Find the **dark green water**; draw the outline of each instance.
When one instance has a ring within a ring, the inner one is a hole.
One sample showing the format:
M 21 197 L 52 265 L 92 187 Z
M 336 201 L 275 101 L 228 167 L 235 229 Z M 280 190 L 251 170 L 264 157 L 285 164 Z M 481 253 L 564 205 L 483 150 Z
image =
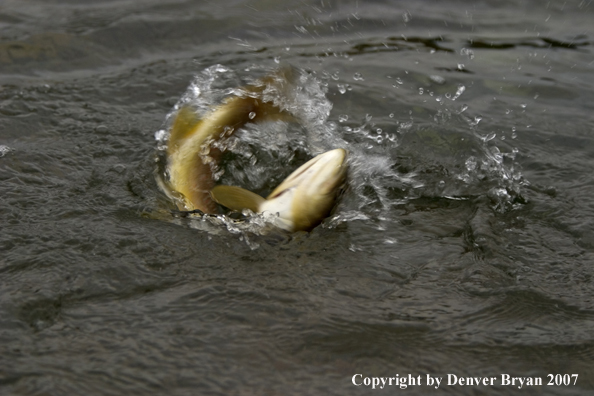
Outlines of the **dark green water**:
M 585 395 L 594 390 L 594 178 L 594 35 L 594 5 L 589 1 L 286 1 L 135 1 L 3 0 L 0 9 L 0 395 L 349 395 L 377 393 L 492 395 Z M 195 100 L 207 100 L 277 67 L 280 61 L 303 71 L 303 96 L 290 99 L 303 111 L 304 127 L 249 127 L 238 139 L 236 152 L 224 165 L 226 178 L 264 193 L 314 153 L 340 146 L 351 151 L 350 184 L 334 215 L 309 234 L 261 233 L 232 223 L 175 217 L 155 181 L 157 136 L 174 105 L 196 85 L 204 88 Z M 379 390 L 352 384 L 354 374 L 364 377 L 422 376 L 423 385 Z M 492 386 L 426 385 L 425 376 L 497 377 Z M 543 386 L 503 386 L 500 375 L 542 378 Z M 576 384 L 548 386 L 548 374 L 578 374 Z

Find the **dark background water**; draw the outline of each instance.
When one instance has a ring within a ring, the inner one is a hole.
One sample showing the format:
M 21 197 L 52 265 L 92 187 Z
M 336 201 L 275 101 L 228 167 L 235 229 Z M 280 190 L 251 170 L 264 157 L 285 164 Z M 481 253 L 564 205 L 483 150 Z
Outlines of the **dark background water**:
M 8 395 L 115 394 L 223 395 L 358 394 L 373 390 L 352 385 L 351 376 L 433 375 L 542 377 L 543 387 L 457 386 L 394 388 L 373 392 L 583 395 L 594 390 L 594 314 L 593 145 L 594 59 L 592 28 L 594 6 L 588 1 L 288 1 L 2 1 L 0 11 L 0 393 Z M 353 151 L 351 186 L 333 217 L 310 234 L 268 235 L 197 230 L 190 219 L 173 219 L 169 204 L 154 182 L 156 132 L 193 79 L 206 68 L 220 63 L 245 78 L 253 66 L 274 67 L 279 61 L 312 72 L 334 106 L 326 123 L 330 131 Z M 579 374 L 576 386 L 547 386 L 547 374 Z

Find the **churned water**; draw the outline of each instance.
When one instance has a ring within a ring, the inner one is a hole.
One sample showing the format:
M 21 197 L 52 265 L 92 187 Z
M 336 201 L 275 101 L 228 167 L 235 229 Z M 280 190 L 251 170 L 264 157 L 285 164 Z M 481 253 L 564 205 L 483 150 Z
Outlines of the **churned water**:
M 285 1 L 136 1 L 4 0 L 0 5 L 0 389 L 2 395 L 351 395 L 381 392 L 416 394 L 462 394 L 585 395 L 594 390 L 594 178 L 594 79 L 593 4 L 589 1 Z M 181 215 L 158 187 L 168 124 L 177 105 L 190 102 L 204 113 L 230 93 L 286 64 L 299 76 L 288 93 L 271 93 L 273 99 L 291 111 L 298 122 L 249 125 L 225 143 L 229 150 L 217 174 L 219 180 L 265 194 L 311 156 L 339 146 L 349 149 L 349 185 L 332 216 L 310 234 L 264 230 L 259 216 L 238 222 L 224 216 L 201 218 Z

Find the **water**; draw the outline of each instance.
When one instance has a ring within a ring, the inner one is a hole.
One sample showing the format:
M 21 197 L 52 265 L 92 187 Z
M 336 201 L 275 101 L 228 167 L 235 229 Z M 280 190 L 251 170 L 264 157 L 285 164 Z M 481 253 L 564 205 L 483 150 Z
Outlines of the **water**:
M 0 393 L 10 395 L 114 394 L 227 395 L 356 394 L 382 391 L 352 384 L 352 377 L 422 376 L 422 386 L 389 387 L 388 392 L 466 394 L 582 395 L 593 389 L 594 338 L 592 193 L 594 62 L 591 28 L 594 6 L 588 1 L 425 2 L 299 1 L 97 1 L 93 2 L 5 0 L 0 6 Z M 174 106 L 218 64 L 221 70 L 194 100 L 213 99 L 285 63 L 304 75 L 301 94 L 284 98 L 301 110 L 299 125 L 277 123 L 249 127 L 237 138 L 220 177 L 265 194 L 296 167 L 318 152 L 342 146 L 350 149 L 350 185 L 333 215 L 311 233 L 259 232 L 258 225 L 231 222 L 228 218 L 198 219 L 172 215 L 173 205 L 157 186 L 159 137 Z M 497 377 L 494 386 L 441 385 L 437 391 L 424 383 L 426 376 Z M 518 377 L 541 377 L 543 386 L 503 386 L 500 378 L 505 373 Z M 578 374 L 577 384 L 548 386 L 548 374 Z

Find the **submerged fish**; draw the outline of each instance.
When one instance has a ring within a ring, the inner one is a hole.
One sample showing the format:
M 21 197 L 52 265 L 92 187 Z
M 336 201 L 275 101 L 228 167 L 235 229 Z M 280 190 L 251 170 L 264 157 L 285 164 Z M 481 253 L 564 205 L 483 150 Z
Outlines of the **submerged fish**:
M 310 230 L 327 217 L 335 204 L 346 178 L 346 151 L 342 149 L 335 149 L 319 155 L 300 167 L 278 186 L 266 199 L 254 193 L 239 187 L 227 186 L 215 186 L 212 162 L 218 162 L 222 153 L 213 143 L 228 136 L 249 122 L 256 122 L 291 116 L 272 103 L 263 100 L 262 93 L 268 83 L 280 84 L 287 83 L 285 71 L 269 77 L 260 86 L 249 86 L 243 89 L 240 94 L 229 98 L 200 120 L 191 107 L 183 107 L 179 110 L 171 127 L 167 150 L 167 180 L 160 180 L 163 190 L 171 197 L 175 199 L 182 210 L 199 210 L 205 213 L 217 213 L 217 203 L 232 210 L 251 209 L 255 214 L 268 212 L 279 215 L 275 220 L 275 225 L 289 231 Z

